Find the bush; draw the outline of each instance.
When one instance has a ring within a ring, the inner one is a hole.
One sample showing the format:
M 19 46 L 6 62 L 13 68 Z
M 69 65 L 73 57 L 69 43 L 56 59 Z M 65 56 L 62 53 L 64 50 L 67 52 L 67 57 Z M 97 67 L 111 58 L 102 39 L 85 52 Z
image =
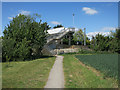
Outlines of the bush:
M 116 31 L 115 32 L 111 32 L 111 36 L 105 36 L 101 34 L 98 34 L 94 37 L 92 37 L 90 48 L 95 50 L 96 51 L 110 51 L 114 53 L 115 52 L 120 53 L 120 29 L 116 29 Z
M 39 55 L 39 56 L 43 55 L 41 53 L 41 51 L 43 47 L 46 42 L 46 37 L 45 28 L 47 24 L 45 21 L 45 23 L 41 23 L 41 19 L 40 22 L 36 22 L 35 19 L 32 18 L 34 17 L 22 15 L 20 13 L 20 15 L 15 17 L 11 22 L 10 20 L 10 23 L 5 29 L 3 33 L 4 33 L 2 40 L 3 38 L 3 61 L 18 60 L 18 61 L 23 60 L 25 60 Z M 47 30 L 49 27 L 50 26 L 47 26 Z

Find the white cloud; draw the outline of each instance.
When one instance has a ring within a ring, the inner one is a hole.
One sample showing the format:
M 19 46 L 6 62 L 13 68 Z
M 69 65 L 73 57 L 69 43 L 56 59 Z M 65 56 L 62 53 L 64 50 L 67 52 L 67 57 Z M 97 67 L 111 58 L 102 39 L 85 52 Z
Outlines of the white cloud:
M 114 27 L 106 27 L 102 28 L 102 31 L 115 31 L 117 29 Z
M 17 14 L 19 17 L 19 14 L 23 15 L 27 15 L 25 16 L 30 15 L 30 11 L 20 10 L 19 9 L 19 13 Z M 14 18 L 12 17 L 8 17 L 8 19 L 12 20 Z
M 58 24 L 62 24 L 59 22 L 55 21 L 51 21 L 51 24 L 57 25 Z
M 111 32 L 89 32 L 91 33 L 87 33 L 87 36 L 91 37 L 97 35 L 98 33 L 106 36 L 111 34 L 109 33 Z
M 114 27 L 103 27 L 102 29 L 96 32 L 91 32 L 87 33 L 87 36 L 90 38 L 93 36 L 97 35 L 98 33 L 106 36 L 110 35 L 112 33 L 109 31 L 115 31 L 117 29 Z
M 86 15 L 87 14 L 93 15 L 98 13 L 99 12 L 94 9 L 89 8 L 87 7 L 83 7 L 82 10 L 85 11 Z
M 87 33 L 88 38 L 91 40 L 92 38 L 93 35 L 95 37 L 98 33 L 106 36 L 110 35 L 110 32 L 89 32 L 91 33 Z
M 20 10 L 18 15 L 19 17 L 19 14 L 23 15 L 27 15 L 26 16 L 30 14 L 30 11 Z
M 80 28 L 75 28 L 75 32 L 77 32 L 79 29 Z
M 14 18 L 12 17 L 8 17 L 8 19 L 12 20 Z

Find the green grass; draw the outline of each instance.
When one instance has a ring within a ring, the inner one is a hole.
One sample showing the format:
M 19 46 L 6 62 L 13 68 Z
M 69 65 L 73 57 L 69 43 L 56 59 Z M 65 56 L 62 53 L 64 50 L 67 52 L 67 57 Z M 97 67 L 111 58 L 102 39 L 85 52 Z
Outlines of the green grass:
M 63 67 L 64 65 L 65 84 L 65 87 L 68 88 L 114 88 L 118 87 L 117 81 L 115 79 L 111 78 L 104 78 L 103 72 L 102 74 L 101 72 L 99 77 L 96 73 L 89 69 L 85 66 L 82 65 L 79 60 L 74 57 L 74 55 L 67 54 L 62 56 L 64 56 Z
M 5 88 L 43 88 L 45 85 L 47 81 L 49 74 L 50 70 L 52 67 L 54 63 L 55 59 L 55 57 L 52 57 L 48 58 L 44 58 L 38 59 L 31 61 L 15 62 L 11 62 L 9 67 L 6 67 L 7 63 L 3 63 L 2 66 L 2 87 Z
M 76 59 L 77 58 L 85 64 L 89 66 L 91 66 L 95 68 L 95 69 L 100 71 L 104 73 L 105 75 L 105 77 L 113 77 L 117 79 L 118 79 L 118 54 L 97 54 L 95 55 L 76 55 Z

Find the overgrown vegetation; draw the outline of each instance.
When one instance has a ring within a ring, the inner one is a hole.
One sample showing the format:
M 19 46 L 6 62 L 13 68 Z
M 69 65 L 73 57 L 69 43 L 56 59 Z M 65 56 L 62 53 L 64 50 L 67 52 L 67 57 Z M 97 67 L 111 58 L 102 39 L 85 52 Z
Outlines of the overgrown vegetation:
M 1 61 L 17 61 L 31 59 L 35 57 L 42 56 L 42 55 L 41 51 L 43 47 L 46 42 L 46 34 L 45 30 L 49 29 L 49 24 L 48 26 L 46 22 L 42 23 L 41 19 L 40 22 L 37 22 L 36 19 L 37 17 L 39 20 L 40 15 L 36 14 L 35 14 L 32 16 L 27 16 L 19 14 L 19 15 L 12 19 L 14 20 L 10 21 L 10 24 L 8 24 L 3 33 L 4 34 L 2 38 L 3 39 L 2 42 L 3 46 L 2 50 L 3 60 Z
M 118 86 L 118 81 L 117 83 L 116 79 L 110 78 L 104 78 L 104 74 L 102 73 L 98 73 L 96 70 L 96 72 L 93 70 L 89 68 L 87 68 L 87 66 L 82 65 L 79 60 L 74 57 L 75 54 L 66 54 L 62 56 L 64 56 L 64 59 L 63 64 L 65 79 L 65 87 L 68 88 L 117 88 Z
M 47 81 L 49 74 L 50 71 L 54 63 L 55 59 L 55 57 L 50 57 L 48 58 L 44 58 L 38 59 L 31 61 L 27 61 L 11 62 L 11 63 L 9 67 L 6 67 L 6 64 L 8 64 L 3 62 L 2 65 L 2 88 L 44 88 L 45 85 Z
M 90 48 L 94 49 L 96 51 L 105 51 L 116 52 L 120 53 L 120 29 L 116 29 L 116 31 L 115 32 L 111 32 L 111 35 L 107 36 L 106 36 L 99 34 L 98 34 L 94 37 L 92 37 Z
M 112 54 L 114 52 L 103 51 L 99 51 L 91 50 L 83 49 L 79 49 L 79 52 L 75 53 L 78 54 Z M 116 53 L 115 51 L 114 53 Z
M 94 50 L 96 52 L 109 52 L 107 53 L 111 52 L 114 53 L 115 52 L 120 53 L 120 29 L 116 29 L 116 31 L 112 32 L 111 30 L 110 35 L 108 35 L 106 36 L 98 33 L 96 36 L 92 36 L 92 40 L 90 40 L 86 35 L 86 44 L 89 48 Z M 71 39 L 72 45 L 77 45 L 75 44 L 80 45 L 84 45 L 84 35 L 82 29 L 79 29 L 78 31 L 73 34 L 71 38 L 72 40 Z M 70 36 L 66 36 L 63 40 L 63 43 L 68 45 L 69 37 Z

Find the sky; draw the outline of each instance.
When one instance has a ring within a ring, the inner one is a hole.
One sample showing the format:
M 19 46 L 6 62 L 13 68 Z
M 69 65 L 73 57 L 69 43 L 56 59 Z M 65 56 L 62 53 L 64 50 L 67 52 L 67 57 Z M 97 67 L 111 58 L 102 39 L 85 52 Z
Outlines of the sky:
M 20 13 L 24 15 L 32 15 L 33 13 L 37 13 L 41 15 L 41 18 L 42 22 L 46 22 L 52 27 L 58 24 L 62 24 L 65 27 L 73 27 L 73 25 L 76 29 L 76 30 L 80 28 L 81 29 L 86 28 L 86 32 L 89 37 L 98 33 L 108 35 L 111 29 L 113 32 L 118 26 L 118 2 L 2 2 L 2 31 L 3 31 L 5 26 L 10 23 L 8 22 L 11 21 L 13 17 L 20 14 Z M 73 13 L 75 14 L 74 17 L 74 25 L 73 22 Z M 38 19 L 37 21 L 39 21 Z

